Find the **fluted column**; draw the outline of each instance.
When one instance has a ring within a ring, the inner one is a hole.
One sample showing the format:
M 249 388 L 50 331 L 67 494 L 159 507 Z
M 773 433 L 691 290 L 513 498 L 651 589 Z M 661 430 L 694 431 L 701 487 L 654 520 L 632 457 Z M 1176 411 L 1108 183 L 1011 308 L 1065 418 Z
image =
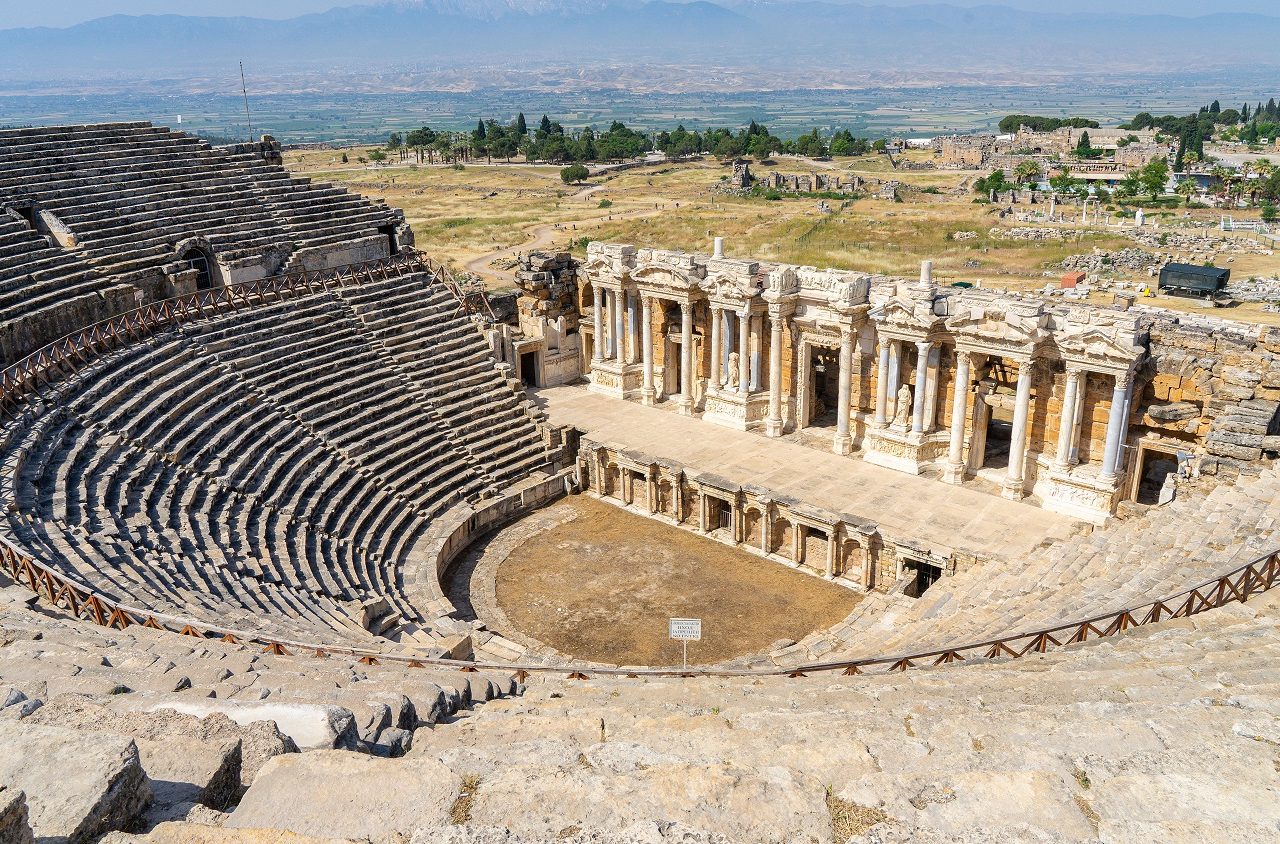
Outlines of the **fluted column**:
M 1132 374 L 1127 372 L 1116 376 L 1108 424 L 1101 477 L 1110 481 L 1118 475 L 1121 458 L 1121 452 L 1127 421 L 1128 394 L 1132 380 Z
M 738 394 L 747 395 L 750 390 L 750 326 L 751 322 L 749 314 L 738 314 L 738 321 L 739 326 L 738 349 L 739 356 L 738 365 Z
M 611 291 L 611 298 L 612 306 L 611 311 L 613 327 L 612 349 L 615 362 L 621 366 L 624 362 L 624 349 L 625 345 L 624 326 L 624 317 L 622 301 L 625 294 L 619 290 Z
M 929 365 L 929 358 L 933 344 L 928 341 L 920 341 L 916 343 L 917 350 L 916 381 L 913 399 L 914 403 L 911 429 L 913 433 L 923 433 L 925 424 L 925 409 L 928 392 Z
M 710 305 L 711 334 L 711 348 L 708 393 L 718 391 L 722 383 L 721 373 L 722 355 L 722 330 L 721 309 L 715 305 Z
M 782 368 L 783 318 L 771 315 L 771 336 L 769 382 L 770 396 L 768 414 L 765 427 L 766 436 L 779 437 L 783 431 L 782 408 Z
M 847 455 L 852 451 L 852 441 L 850 433 L 850 416 L 854 336 L 852 328 L 848 326 L 841 326 L 841 342 L 839 354 L 839 362 L 837 422 L 837 431 L 833 445 L 833 451 L 838 454 Z
M 956 361 L 953 396 L 950 421 L 950 436 L 948 462 L 944 472 L 944 481 L 955 484 L 963 483 L 965 474 L 965 465 L 963 461 L 963 448 L 966 434 L 965 425 L 968 414 L 968 404 L 971 356 L 970 352 L 957 350 L 955 355 Z
M 1054 464 L 1055 469 L 1063 471 L 1069 468 L 1076 438 L 1078 413 L 1077 405 L 1080 400 L 1080 386 L 1083 373 L 1080 369 L 1072 368 L 1067 370 L 1064 395 L 1059 415 L 1059 433 Z
M 682 318 L 681 337 L 681 374 L 680 382 L 681 394 L 678 404 L 678 411 L 685 415 L 693 415 L 693 388 L 694 376 L 693 337 L 693 304 L 689 302 L 682 302 L 680 306 Z
M 652 325 L 652 301 L 649 297 L 641 295 L 641 321 L 643 376 L 641 396 L 642 403 L 646 405 L 653 405 L 656 401 L 656 392 L 654 388 L 654 371 Z
M 878 350 L 877 392 L 874 422 L 878 427 L 885 427 L 889 422 L 888 408 L 889 396 L 890 342 L 883 337 L 879 339 Z
M 603 315 L 603 289 L 596 284 L 593 288 L 593 361 L 602 361 L 604 356 Z
M 1020 361 L 1009 455 L 1008 471 L 1004 489 L 1005 497 L 1019 499 L 1024 495 L 1026 443 L 1033 373 L 1031 361 Z
M 902 347 L 901 341 L 894 339 L 889 339 L 889 359 L 887 384 L 889 401 L 894 403 L 894 412 L 888 415 L 890 422 L 897 414 L 896 400 L 901 381 Z

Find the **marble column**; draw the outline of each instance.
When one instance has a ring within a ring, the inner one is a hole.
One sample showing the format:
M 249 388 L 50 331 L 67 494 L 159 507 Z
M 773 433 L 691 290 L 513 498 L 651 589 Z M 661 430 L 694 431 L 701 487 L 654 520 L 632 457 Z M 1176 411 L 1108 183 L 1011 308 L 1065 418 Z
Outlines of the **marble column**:
M 917 349 L 916 381 L 913 399 L 914 404 L 911 428 L 913 433 L 920 434 L 925 431 L 925 410 L 928 392 L 929 369 L 928 364 L 933 345 L 930 341 L 920 341 L 916 343 Z
M 1101 477 L 1106 480 L 1112 480 L 1117 477 L 1121 461 L 1122 447 L 1127 425 L 1126 413 L 1128 404 L 1128 393 L 1132 379 L 1131 373 L 1127 372 L 1116 376 L 1112 396 L 1106 438 Z
M 943 475 L 944 481 L 955 484 L 963 483 L 965 475 L 965 464 L 963 460 L 963 449 L 965 437 L 965 424 L 968 414 L 968 406 L 971 357 L 970 352 L 957 350 L 955 354 L 956 361 L 952 408 L 950 422 L 951 426 L 948 459 Z
M 925 398 L 925 409 L 924 428 L 926 432 L 934 432 L 937 427 L 937 401 L 940 384 L 940 369 L 942 348 L 940 343 L 934 342 L 932 346 L 928 362 L 928 387 Z
M 832 448 L 836 454 L 847 455 L 852 452 L 852 441 L 850 433 L 850 417 L 854 336 L 852 328 L 848 326 L 841 326 L 841 342 L 839 354 L 839 367 L 837 407 L 837 431 Z
M 879 357 L 877 375 L 877 391 L 874 424 L 879 427 L 884 427 L 889 423 L 888 404 L 890 399 L 889 386 L 890 350 L 890 342 L 884 338 L 880 338 L 878 346 Z
M 627 306 L 627 338 L 625 361 L 629 364 L 635 364 L 637 356 L 637 351 L 636 347 L 639 335 L 637 322 L 638 312 L 636 305 L 636 294 L 628 292 L 626 296 Z
M 1067 470 L 1071 464 L 1071 455 L 1074 450 L 1077 435 L 1078 405 L 1080 401 L 1080 387 L 1083 373 L 1080 369 L 1068 368 L 1066 375 L 1064 395 L 1059 415 L 1059 433 L 1055 457 L 1053 465 L 1056 470 L 1063 471 Z
M 749 315 L 737 314 L 738 330 L 738 393 L 745 396 L 749 393 L 750 387 L 750 329 L 751 321 Z
M 835 525 L 828 532 L 828 550 L 825 568 L 825 574 L 828 579 L 833 579 L 836 574 L 836 561 L 839 544 L 839 525 Z
M 603 318 L 602 312 L 603 308 L 603 289 L 597 285 L 593 287 L 594 300 L 593 305 L 593 361 L 603 361 L 604 353 Z
M 1033 376 L 1033 367 L 1031 361 L 1019 361 L 1019 367 L 1009 454 L 1008 472 L 1004 487 L 1004 496 L 1008 498 L 1019 499 L 1025 495 L 1025 465 L 1027 432 L 1030 406 L 1030 398 Z
M 722 383 L 721 373 L 722 355 L 722 330 L 721 309 L 715 305 L 710 305 L 711 334 L 711 346 L 709 382 L 707 392 L 710 394 L 718 391 Z
M 656 392 L 654 388 L 654 372 L 652 322 L 652 301 L 649 297 L 641 295 L 641 321 L 643 376 L 641 400 L 644 405 L 653 405 L 656 401 Z
M 678 411 L 684 415 L 693 415 L 694 376 L 693 335 L 693 304 L 689 302 L 682 302 L 680 306 L 682 318 L 681 335 L 681 361 L 680 384 L 681 394 L 678 404 Z
M 615 362 L 621 366 L 624 362 L 624 349 L 625 345 L 624 326 L 624 317 L 622 301 L 625 294 L 621 291 L 612 291 L 612 306 L 611 311 L 613 319 L 613 326 L 612 349 Z
M 782 406 L 782 357 L 783 335 L 783 318 L 771 315 L 771 335 L 769 384 L 770 396 L 768 414 L 765 427 L 766 436 L 779 437 L 783 434 Z
M 886 414 L 890 423 L 897 413 L 896 400 L 901 381 L 901 341 L 894 339 L 889 339 L 889 357 L 887 387 L 888 391 L 888 402 L 893 402 L 893 412 Z

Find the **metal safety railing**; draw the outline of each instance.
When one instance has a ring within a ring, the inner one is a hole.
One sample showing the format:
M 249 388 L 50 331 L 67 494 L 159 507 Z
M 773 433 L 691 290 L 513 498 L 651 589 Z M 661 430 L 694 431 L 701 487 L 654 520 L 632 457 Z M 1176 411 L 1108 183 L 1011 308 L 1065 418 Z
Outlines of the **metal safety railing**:
M 320 657 L 345 654 L 366 665 L 390 664 L 419 669 L 431 665 L 468 671 L 493 670 L 515 672 L 522 680 L 532 673 L 562 674 L 573 680 L 593 677 L 705 677 L 784 676 L 794 678 L 820 673 L 838 672 L 847 676 L 888 673 L 967 662 L 1015 659 L 1117 635 L 1141 626 L 1195 615 L 1231 603 L 1241 603 L 1273 587 L 1280 578 L 1280 552 L 1273 552 L 1227 573 L 1167 597 L 1101 615 L 1033 631 L 918 653 L 799 665 L 791 668 L 760 669 L 676 668 L 616 668 L 594 665 L 501 663 L 437 658 L 286 639 L 212 625 L 192 618 L 159 613 L 124 605 L 52 569 L 0 536 L 0 570 L 19 585 L 27 587 L 50 606 L 103 627 L 122 630 L 135 625 L 194 637 L 259 648 L 264 652 L 282 656 L 311 654 Z

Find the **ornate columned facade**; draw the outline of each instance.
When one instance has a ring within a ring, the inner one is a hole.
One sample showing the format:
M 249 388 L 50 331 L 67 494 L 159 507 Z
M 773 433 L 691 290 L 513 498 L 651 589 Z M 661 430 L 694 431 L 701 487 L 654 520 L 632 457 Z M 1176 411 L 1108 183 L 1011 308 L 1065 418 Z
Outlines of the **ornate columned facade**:
M 1146 342 L 1137 317 L 1121 310 L 1051 302 L 1043 298 L 937 286 L 927 266 L 916 280 L 592 242 L 581 277 L 592 285 L 593 356 L 590 365 L 590 389 L 774 438 L 794 433 L 837 454 L 916 474 L 935 473 L 943 483 L 962 484 L 979 479 L 1009 498 L 1031 497 L 1047 508 L 1099 522 L 1113 513 L 1126 477 L 1129 419 Z

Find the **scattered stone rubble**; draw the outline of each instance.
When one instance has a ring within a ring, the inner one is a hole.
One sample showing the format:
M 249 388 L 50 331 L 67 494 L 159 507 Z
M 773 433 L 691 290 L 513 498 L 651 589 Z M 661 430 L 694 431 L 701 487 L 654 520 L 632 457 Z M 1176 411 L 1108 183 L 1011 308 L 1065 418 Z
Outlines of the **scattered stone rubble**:
M 1017 227 L 1009 228 L 993 227 L 990 231 L 991 236 L 998 239 L 1035 241 L 1052 240 L 1064 240 L 1064 231 L 1056 228 L 1040 227 Z
M 1228 238 L 1219 236 L 1181 232 L 1173 229 L 1143 229 L 1128 231 L 1129 236 L 1138 243 L 1174 255 L 1207 255 L 1221 253 L 1248 254 L 1271 254 L 1271 250 L 1257 242 L 1241 238 Z
M 1136 248 L 1126 248 L 1116 251 L 1109 251 L 1097 249 L 1090 253 L 1069 256 L 1060 263 L 1063 268 L 1070 271 L 1081 271 L 1093 275 L 1122 272 L 1146 272 L 1154 268 L 1158 269 L 1162 264 L 1155 254 Z
M 1227 295 L 1240 302 L 1280 303 L 1280 279 L 1255 277 L 1240 279 L 1233 279 L 1224 290 Z

